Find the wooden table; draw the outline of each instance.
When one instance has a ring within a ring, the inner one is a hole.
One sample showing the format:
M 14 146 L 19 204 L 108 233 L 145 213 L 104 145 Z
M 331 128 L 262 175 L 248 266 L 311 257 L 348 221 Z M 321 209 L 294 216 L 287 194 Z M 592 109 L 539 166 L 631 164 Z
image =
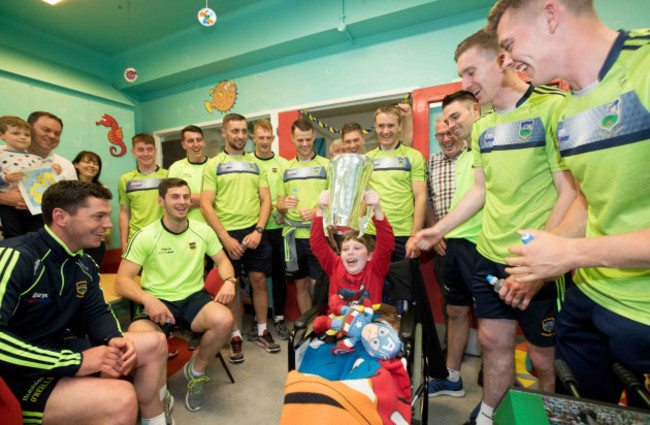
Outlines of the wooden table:
M 115 290 L 115 285 L 116 273 L 102 273 L 100 279 L 100 285 L 103 291 L 106 302 L 110 304 L 113 304 L 123 299 Z M 136 276 L 134 280 L 139 283 L 140 281 L 140 276 Z

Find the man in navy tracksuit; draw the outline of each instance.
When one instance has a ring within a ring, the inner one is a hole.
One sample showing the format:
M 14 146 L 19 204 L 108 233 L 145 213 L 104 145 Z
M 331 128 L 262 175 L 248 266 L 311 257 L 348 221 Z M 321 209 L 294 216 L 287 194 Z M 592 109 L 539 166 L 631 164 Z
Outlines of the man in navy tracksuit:
M 62 181 L 48 188 L 43 197 L 42 206 L 45 229 L 0 242 L 0 374 L 20 402 L 25 423 L 95 423 L 134 424 L 139 403 L 144 423 L 155 424 L 173 423 L 163 410 L 166 375 L 166 345 L 163 334 L 153 332 L 123 333 L 109 305 L 105 302 L 99 283 L 98 267 L 91 258 L 83 253 L 83 249 L 99 246 L 104 231 L 111 227 L 109 202 L 112 194 L 102 186 L 74 181 Z M 65 339 L 67 328 L 81 328 L 89 338 Z M 134 383 L 119 379 L 133 371 Z

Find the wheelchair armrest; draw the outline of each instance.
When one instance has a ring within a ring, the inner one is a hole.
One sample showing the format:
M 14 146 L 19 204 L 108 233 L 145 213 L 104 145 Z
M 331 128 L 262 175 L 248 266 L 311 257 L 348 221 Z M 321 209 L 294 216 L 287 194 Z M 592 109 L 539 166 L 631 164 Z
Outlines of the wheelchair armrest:
M 328 305 L 326 304 L 321 304 L 314 306 L 300 316 L 294 323 L 294 330 L 298 330 L 305 329 L 308 323 L 320 313 L 322 309 Z
M 411 340 L 413 336 L 415 329 L 415 310 L 411 309 L 406 311 L 402 317 L 400 323 L 400 330 L 399 335 L 402 340 Z

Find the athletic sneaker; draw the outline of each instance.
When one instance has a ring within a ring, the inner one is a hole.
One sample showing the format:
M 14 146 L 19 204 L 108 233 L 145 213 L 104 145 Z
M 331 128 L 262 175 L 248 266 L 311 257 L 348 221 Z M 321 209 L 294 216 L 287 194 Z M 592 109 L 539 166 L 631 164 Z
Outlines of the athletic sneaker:
M 167 416 L 171 415 L 172 410 L 174 405 L 174 398 L 169 391 L 170 390 L 166 390 L 166 393 L 164 403 L 164 407 L 165 413 Z
M 169 416 L 170 415 L 165 415 L 165 419 L 166 425 L 175 425 L 175 421 L 174 421 L 173 417 Z
M 167 338 L 168 354 L 168 359 L 172 359 L 176 357 L 178 355 L 179 351 L 176 345 L 172 342 L 171 338 Z
M 250 326 L 249 330 L 246 332 L 246 336 L 249 342 L 250 341 L 254 341 L 256 340 L 258 335 L 257 328 L 257 324 L 254 320 Z
M 465 393 L 462 382 L 462 377 L 456 382 L 452 382 L 446 379 L 441 379 L 437 378 L 429 381 L 428 392 L 428 396 L 431 397 L 443 396 L 445 395 L 455 397 L 463 397 Z
M 274 321 L 274 326 L 277 333 L 280 338 L 284 340 L 288 340 L 289 339 L 290 331 L 288 327 L 286 325 L 284 320 L 282 319 L 281 319 L 277 321 Z
M 194 377 L 191 372 L 191 368 L 193 364 L 193 360 L 189 360 L 183 367 L 184 374 L 188 382 L 188 389 L 186 395 L 185 401 L 187 409 L 191 411 L 198 411 L 204 406 L 206 398 L 204 384 L 210 379 L 204 374 L 199 377 Z
M 262 336 L 258 336 L 256 341 L 257 345 L 265 349 L 267 352 L 272 353 L 279 352 L 280 348 L 279 344 L 275 343 L 275 342 L 269 330 L 265 329 Z
M 230 343 L 231 347 L 230 355 L 229 357 L 229 361 L 234 364 L 240 363 L 244 361 L 244 356 L 242 350 L 242 344 L 243 342 L 241 338 L 237 336 L 232 338 Z
M 470 414 L 469 420 L 464 423 L 463 425 L 476 425 L 476 418 L 477 418 L 480 411 L 480 409 L 482 401 L 480 401 Z

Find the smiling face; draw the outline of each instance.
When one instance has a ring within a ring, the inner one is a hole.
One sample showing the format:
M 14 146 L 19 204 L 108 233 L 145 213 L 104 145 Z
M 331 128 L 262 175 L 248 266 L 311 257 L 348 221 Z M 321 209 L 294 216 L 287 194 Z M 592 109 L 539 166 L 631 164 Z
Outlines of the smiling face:
M 111 208 L 108 200 L 92 197 L 88 197 L 85 205 L 80 205 L 76 210 L 75 214 L 70 214 L 61 209 L 55 209 L 54 214 L 61 214 L 61 218 L 65 224 L 63 228 L 65 233 L 63 240 L 71 251 L 75 252 L 81 249 L 93 248 L 100 246 L 103 237 L 106 230 L 113 227 L 110 218 Z
M 188 186 L 183 185 L 183 186 L 169 188 L 165 194 L 164 198 L 158 196 L 158 202 L 161 207 L 163 207 L 164 219 L 179 222 L 185 221 L 190 207 L 190 191 Z
M 197 163 L 203 161 L 205 157 L 204 152 L 205 147 L 205 143 L 204 138 L 202 134 L 198 132 L 188 131 L 183 132 L 183 139 L 181 142 L 182 148 L 186 151 L 187 157 L 190 162 Z
M 459 154 L 462 149 L 464 145 L 463 140 L 453 136 L 452 135 L 447 124 L 443 121 L 436 121 L 435 124 L 436 134 L 435 136 L 442 151 L 444 155 L 450 158 L 455 158 Z
M 274 140 L 275 136 L 273 134 L 272 130 L 268 130 L 261 127 L 255 128 L 253 139 L 256 145 L 256 150 L 258 154 L 264 156 L 272 154 L 272 144 Z
M 8 148 L 12 150 L 20 151 L 24 151 L 30 146 L 31 140 L 31 131 L 27 128 L 23 128 L 21 127 L 8 125 L 7 129 L 4 133 L 0 132 L 0 138 L 6 142 Z
M 80 181 L 91 182 L 98 174 L 100 170 L 100 166 L 99 162 L 96 157 L 89 155 L 84 155 L 78 162 L 74 163 L 74 167 L 76 168 L 78 173 L 78 177 Z
M 444 121 L 447 125 L 452 136 L 462 144 L 466 143 L 469 144 L 470 140 L 472 127 L 474 122 L 478 117 L 472 108 L 472 102 L 460 100 L 447 104 L 443 110 Z
M 379 140 L 381 149 L 388 150 L 395 148 L 398 142 L 401 129 L 400 118 L 395 114 L 382 112 L 376 115 L 375 120 L 375 131 Z
M 138 165 L 138 167 L 141 171 L 150 169 L 155 166 L 156 149 L 154 145 L 142 142 L 135 142 L 135 143 L 132 149 L 132 153 L 135 157 Z
M 39 155 L 47 155 L 59 145 L 62 128 L 60 123 L 55 119 L 45 116 L 40 116 L 32 127 L 32 150 Z
M 365 143 L 365 139 L 363 135 L 358 131 L 353 131 L 346 133 L 343 137 L 343 144 L 345 147 L 346 153 L 357 154 L 362 154 L 362 147 Z
M 243 153 L 248 137 L 248 128 L 246 120 L 229 120 L 222 129 L 222 135 L 226 140 L 226 146 L 229 153 L 238 155 Z
M 462 89 L 469 91 L 474 94 L 481 105 L 491 103 L 497 96 L 501 87 L 502 77 L 502 73 L 497 61 L 497 54 L 488 50 L 482 49 L 477 46 L 473 46 L 460 55 L 457 62 L 457 70 L 459 75 L 462 79 Z
M 314 154 L 313 147 L 315 136 L 313 130 L 302 130 L 298 128 L 294 128 L 292 135 L 292 139 L 295 145 L 296 150 L 297 154 L 299 160 L 307 160 L 311 158 Z
M 557 77 L 555 71 L 561 61 L 560 55 L 563 50 L 562 46 L 557 46 L 555 41 L 542 14 L 533 18 L 527 13 L 514 11 L 510 9 L 503 14 L 497 29 L 500 46 L 505 53 L 504 58 L 504 67 L 511 67 L 528 75 L 534 85 L 540 85 L 548 82 Z
M 343 265 L 347 272 L 353 275 L 361 273 L 364 269 L 367 263 L 371 258 L 372 254 L 368 254 L 368 250 L 365 245 L 358 241 L 353 239 L 342 242 L 341 251 L 341 258 Z

